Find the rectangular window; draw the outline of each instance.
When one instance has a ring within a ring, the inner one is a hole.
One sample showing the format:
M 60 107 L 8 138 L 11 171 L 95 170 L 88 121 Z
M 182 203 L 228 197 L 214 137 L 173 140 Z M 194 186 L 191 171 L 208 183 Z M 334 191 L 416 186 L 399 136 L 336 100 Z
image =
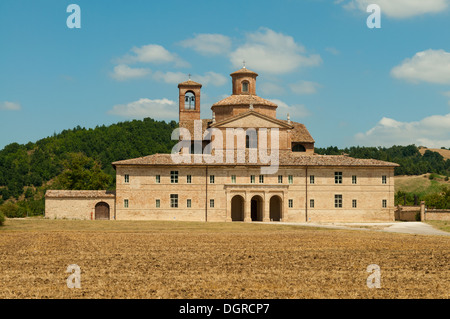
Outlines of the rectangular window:
M 160 199 L 156 199 L 156 203 L 155 204 L 156 208 L 159 208 L 160 206 Z
M 251 175 L 250 178 L 250 183 L 255 183 L 255 175 Z
M 232 183 L 236 183 L 236 175 L 232 175 L 231 177 L 231 181 Z
M 171 208 L 178 208 L 178 194 L 171 194 L 170 196 Z
M 127 208 L 129 207 L 129 200 L 128 199 L 124 199 L 124 207 Z
M 342 208 L 342 195 L 335 195 L 335 208 Z
M 178 171 L 171 171 L 171 183 L 178 183 Z
M 278 183 L 283 183 L 283 176 L 282 175 L 278 175 Z
M 315 182 L 315 176 L 314 175 L 310 175 L 310 184 L 314 184 Z
M 387 201 L 388 200 L 384 199 L 382 201 L 382 206 L 383 208 L 387 208 Z
M 192 178 L 191 175 L 187 175 L 187 183 L 191 184 L 190 183 L 192 182 Z
M 352 177 L 352 184 L 357 184 L 357 177 L 358 176 L 354 175 Z
M 160 175 L 156 175 L 156 183 L 159 184 L 160 182 Z
M 293 175 L 289 175 L 288 178 L 288 180 L 289 184 L 293 184 Z
M 210 208 L 214 208 L 214 199 L 210 199 Z
M 264 175 L 259 175 L 259 183 L 264 183 Z
M 357 201 L 358 200 L 354 199 L 352 201 L 352 206 L 353 208 L 357 208 Z
M 125 183 L 129 183 L 129 175 L 127 174 L 125 175 L 124 176 L 124 181 Z
M 342 172 L 335 172 L 335 184 L 342 184 Z
M 210 175 L 210 184 L 214 184 L 215 180 L 215 176 L 214 175 Z
M 190 208 L 191 208 L 191 199 L 187 199 L 187 207 Z
M 310 208 L 314 208 L 314 203 L 315 205 L 314 200 L 314 199 L 310 199 Z
M 293 199 L 289 199 L 288 202 L 288 204 L 289 208 L 293 208 Z
M 382 184 L 386 184 L 387 182 L 387 177 L 388 176 L 384 175 L 382 177 Z

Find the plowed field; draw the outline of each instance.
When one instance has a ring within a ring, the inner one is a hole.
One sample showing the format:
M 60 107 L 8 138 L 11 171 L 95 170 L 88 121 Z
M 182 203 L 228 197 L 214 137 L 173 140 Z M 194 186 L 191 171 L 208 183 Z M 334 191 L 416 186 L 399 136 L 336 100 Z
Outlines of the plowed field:
M 102 221 L 28 220 L 7 220 L 5 226 L 0 228 L 0 298 L 375 298 L 450 298 L 450 238 L 441 236 L 424 236 L 364 231 L 352 231 L 306 228 L 296 226 L 230 223 L 139 222 Z M 381 270 L 381 288 L 368 288 L 366 281 L 370 274 L 366 270 L 369 264 L 378 264 Z M 67 288 L 67 269 L 73 263 L 81 268 L 81 288 Z

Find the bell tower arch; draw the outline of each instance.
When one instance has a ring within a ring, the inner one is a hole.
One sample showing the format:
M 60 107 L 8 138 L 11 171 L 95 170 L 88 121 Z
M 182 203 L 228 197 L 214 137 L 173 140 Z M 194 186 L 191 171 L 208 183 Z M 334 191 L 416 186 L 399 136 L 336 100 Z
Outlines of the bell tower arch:
M 184 126 L 183 124 L 196 120 L 200 120 L 200 90 L 202 86 L 201 84 L 193 81 L 189 79 L 189 80 L 178 84 L 179 92 L 179 121 L 180 127 Z

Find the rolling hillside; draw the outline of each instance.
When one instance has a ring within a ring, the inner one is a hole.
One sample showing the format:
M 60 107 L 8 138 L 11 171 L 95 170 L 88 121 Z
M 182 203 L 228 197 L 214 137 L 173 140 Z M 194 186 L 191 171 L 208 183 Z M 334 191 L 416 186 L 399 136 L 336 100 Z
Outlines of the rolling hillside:
M 439 153 L 444 159 L 450 159 L 450 150 L 448 149 L 436 149 L 423 147 L 419 147 L 419 152 L 423 155 L 424 155 L 426 150 Z

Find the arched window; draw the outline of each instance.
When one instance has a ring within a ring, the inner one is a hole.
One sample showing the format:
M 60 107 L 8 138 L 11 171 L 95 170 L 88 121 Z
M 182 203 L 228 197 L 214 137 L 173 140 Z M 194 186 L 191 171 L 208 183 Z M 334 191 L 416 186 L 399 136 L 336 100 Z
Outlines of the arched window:
M 189 91 L 185 93 L 185 109 L 192 110 L 190 109 L 195 109 L 195 96 L 193 92 Z
M 255 134 L 249 134 L 251 135 L 246 135 L 246 148 L 250 148 L 252 149 L 257 148 L 257 135 Z
M 295 152 L 305 152 L 306 150 L 304 146 L 300 144 L 295 144 L 294 146 L 293 144 L 292 151 Z
M 243 81 L 242 84 L 242 92 L 249 92 L 249 82 L 247 81 Z

